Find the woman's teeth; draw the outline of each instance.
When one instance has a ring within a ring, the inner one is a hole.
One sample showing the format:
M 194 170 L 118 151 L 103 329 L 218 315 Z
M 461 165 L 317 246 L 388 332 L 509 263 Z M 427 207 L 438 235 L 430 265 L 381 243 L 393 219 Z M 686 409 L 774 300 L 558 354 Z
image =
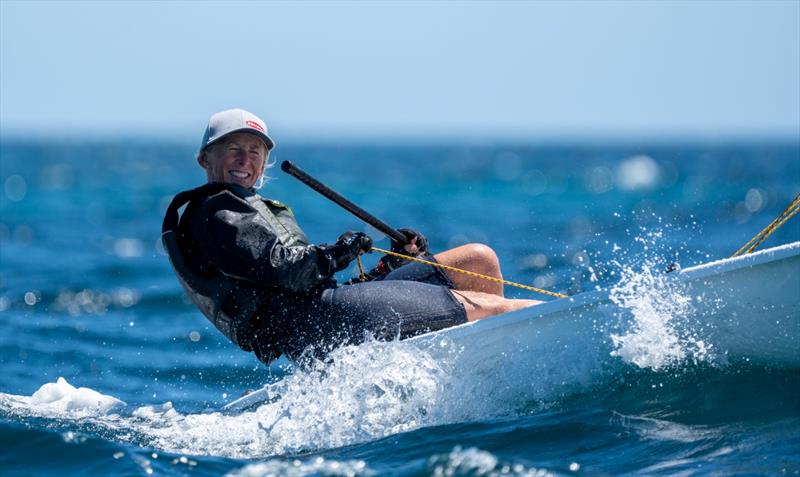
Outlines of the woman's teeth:
M 250 175 L 249 173 L 232 170 L 233 171 L 229 171 L 229 174 L 236 178 L 245 179 L 249 177 Z

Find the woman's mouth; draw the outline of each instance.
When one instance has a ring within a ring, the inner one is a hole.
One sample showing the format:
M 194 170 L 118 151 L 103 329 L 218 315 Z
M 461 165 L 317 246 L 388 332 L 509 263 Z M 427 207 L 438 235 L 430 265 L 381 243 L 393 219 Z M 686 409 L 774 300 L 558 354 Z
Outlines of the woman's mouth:
M 232 176 L 232 177 L 240 179 L 245 179 L 250 178 L 251 174 L 246 172 L 235 170 L 231 170 L 227 172 Z

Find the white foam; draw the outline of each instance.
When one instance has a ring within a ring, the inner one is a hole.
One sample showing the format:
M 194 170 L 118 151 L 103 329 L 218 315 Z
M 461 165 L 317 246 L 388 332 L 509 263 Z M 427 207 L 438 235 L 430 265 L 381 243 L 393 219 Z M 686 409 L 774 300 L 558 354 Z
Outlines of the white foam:
M 406 342 L 371 342 L 358 347 L 341 348 L 332 354 L 333 363 L 319 365 L 307 371 L 296 371 L 275 385 L 276 399 L 250 412 L 233 415 L 218 413 L 182 414 L 169 403 L 126 409 L 126 415 L 115 413 L 124 402 L 86 388 L 75 388 L 63 379 L 43 385 L 32 397 L 0 394 L 0 410 L 18 415 L 43 417 L 91 424 L 93 430 L 106 429 L 115 439 L 178 454 L 209 455 L 248 458 L 332 448 L 364 442 L 426 426 L 449 422 L 448 412 L 461 403 L 464 396 L 451 393 L 446 365 Z
M 111 396 L 107 396 L 85 387 L 76 388 L 68 383 L 65 378 L 59 377 L 56 383 L 47 383 L 40 387 L 28 400 L 29 404 L 33 407 L 46 408 L 51 411 L 62 412 L 83 412 L 95 415 L 102 415 L 125 405 L 124 402 Z
M 140 408 L 133 415 L 141 420 L 150 445 L 170 451 L 248 457 L 281 454 L 330 448 L 363 442 L 441 422 L 448 399 L 444 391 L 449 376 L 445 368 L 425 353 L 403 342 L 380 343 L 374 342 L 357 347 L 344 347 L 332 353 L 333 363 L 319 365 L 308 371 L 298 371 L 272 386 L 276 398 L 253 411 L 236 415 L 212 414 L 182 415 L 171 408 L 154 407 Z
M 460 475 L 494 477 L 508 476 L 517 477 L 547 477 L 556 475 L 543 469 L 527 468 L 520 464 L 513 464 L 503 463 L 492 453 L 473 447 L 465 449 L 456 446 L 449 454 L 432 456 L 428 462 L 428 470 L 433 477 L 455 476 Z
M 614 348 L 611 354 L 639 367 L 657 371 L 686 362 L 712 362 L 711 346 L 697 336 L 691 325 L 695 314 L 693 300 L 678 281 L 658 270 L 653 263 L 645 261 L 639 272 L 629 267 L 621 267 L 622 280 L 610 291 L 610 300 L 632 316 L 629 326 L 624 333 L 610 335 Z

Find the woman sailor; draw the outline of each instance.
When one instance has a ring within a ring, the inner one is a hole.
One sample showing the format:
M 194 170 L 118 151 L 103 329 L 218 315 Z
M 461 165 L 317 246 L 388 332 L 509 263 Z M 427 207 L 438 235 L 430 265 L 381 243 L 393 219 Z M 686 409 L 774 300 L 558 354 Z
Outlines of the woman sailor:
M 294 360 L 322 356 L 339 345 L 358 343 L 370 337 L 386 340 L 413 336 L 540 303 L 534 300 L 504 299 L 502 285 L 416 262 L 403 263 L 385 256 L 367 281 L 339 285 L 333 275 L 347 267 L 359 255 L 370 251 L 372 239 L 362 232 L 346 232 L 332 245 L 311 243 L 286 205 L 260 196 L 255 189 L 262 180 L 274 142 L 269 136 L 266 124 L 259 117 L 241 109 L 232 109 L 211 115 L 196 160 L 206 173 L 208 184 L 176 195 L 164 219 L 163 240 L 178 278 L 195 304 L 216 327 L 243 350 L 252 351 L 266 364 L 284 353 Z M 485 245 L 469 244 L 430 256 L 424 236 L 406 228 L 409 245 L 392 244 L 394 250 L 443 264 L 500 278 L 500 268 L 495 252 Z M 179 216 L 178 210 L 186 204 L 186 210 Z

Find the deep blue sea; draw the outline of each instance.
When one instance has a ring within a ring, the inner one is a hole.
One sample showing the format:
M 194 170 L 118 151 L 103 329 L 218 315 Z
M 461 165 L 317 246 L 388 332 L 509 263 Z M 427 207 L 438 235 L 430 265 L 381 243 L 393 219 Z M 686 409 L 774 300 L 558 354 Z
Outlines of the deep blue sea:
M 570 383 L 569 392 L 535 387 L 572 363 L 557 361 L 517 377 L 514 392 L 492 393 L 493 373 L 468 374 L 459 388 L 444 384 L 447 372 L 435 372 L 402 342 L 367 343 L 314 370 L 298 370 L 282 359 L 268 368 L 227 342 L 185 298 L 160 245 L 160 224 L 171 196 L 205 181 L 191 145 L 104 140 L 95 142 L 37 142 L 5 140 L 0 148 L 0 475 L 340 476 L 729 475 L 800 475 L 800 369 L 718 362 L 691 357 L 644 368 L 617 356 L 620 371 L 599 383 Z M 727 257 L 776 217 L 800 191 L 800 143 L 713 144 L 452 144 L 280 144 L 272 159 L 292 161 L 394 227 L 413 226 L 427 235 L 434 252 L 475 241 L 495 248 L 507 279 L 570 294 L 615 285 L 624 271 L 650 273 L 675 261 L 684 267 Z M 313 242 L 331 242 L 347 229 L 368 230 L 384 248 L 388 240 L 275 167 L 261 194 L 288 203 Z M 284 393 L 255 412 L 220 414 L 219 409 L 248 389 L 284 382 Z M 764 248 L 800 240 L 800 218 L 795 217 L 765 241 Z M 551 300 L 508 287 L 508 296 Z M 384 393 L 387 380 L 403 393 Z M 482 393 L 447 392 L 453 389 L 480 389 Z

